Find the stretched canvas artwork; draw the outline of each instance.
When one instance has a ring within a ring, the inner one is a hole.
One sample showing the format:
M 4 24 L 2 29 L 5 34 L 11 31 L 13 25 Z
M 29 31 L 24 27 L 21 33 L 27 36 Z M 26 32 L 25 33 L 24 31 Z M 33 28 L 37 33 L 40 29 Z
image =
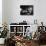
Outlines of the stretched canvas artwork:
M 33 15 L 33 5 L 20 5 L 20 10 L 21 8 L 20 15 Z

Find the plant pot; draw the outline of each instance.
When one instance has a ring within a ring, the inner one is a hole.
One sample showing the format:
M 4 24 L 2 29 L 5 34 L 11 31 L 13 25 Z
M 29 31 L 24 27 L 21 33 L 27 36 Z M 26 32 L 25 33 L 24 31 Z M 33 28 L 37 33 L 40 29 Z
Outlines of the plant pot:
M 0 44 L 4 44 L 4 42 L 5 38 L 0 38 Z

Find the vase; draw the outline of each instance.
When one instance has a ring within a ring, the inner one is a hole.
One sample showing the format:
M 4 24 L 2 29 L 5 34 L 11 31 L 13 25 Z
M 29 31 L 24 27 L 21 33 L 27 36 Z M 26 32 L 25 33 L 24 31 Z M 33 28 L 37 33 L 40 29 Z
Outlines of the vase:
M 5 38 L 0 38 L 0 44 L 4 44 Z

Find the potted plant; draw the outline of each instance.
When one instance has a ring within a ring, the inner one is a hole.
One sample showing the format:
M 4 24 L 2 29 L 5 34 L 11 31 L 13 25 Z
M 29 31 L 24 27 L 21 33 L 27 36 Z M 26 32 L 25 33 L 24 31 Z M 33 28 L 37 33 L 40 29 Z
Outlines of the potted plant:
M 6 22 L 3 26 L 3 31 L 0 31 L 0 44 L 4 44 L 4 41 L 7 36 L 8 31 Z

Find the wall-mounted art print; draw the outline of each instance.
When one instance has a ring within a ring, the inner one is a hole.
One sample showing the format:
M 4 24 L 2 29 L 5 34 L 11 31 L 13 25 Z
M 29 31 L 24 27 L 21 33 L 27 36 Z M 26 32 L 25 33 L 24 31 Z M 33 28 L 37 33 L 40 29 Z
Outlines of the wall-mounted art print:
M 20 15 L 33 15 L 33 5 L 20 5 L 20 10 L 21 8 Z

